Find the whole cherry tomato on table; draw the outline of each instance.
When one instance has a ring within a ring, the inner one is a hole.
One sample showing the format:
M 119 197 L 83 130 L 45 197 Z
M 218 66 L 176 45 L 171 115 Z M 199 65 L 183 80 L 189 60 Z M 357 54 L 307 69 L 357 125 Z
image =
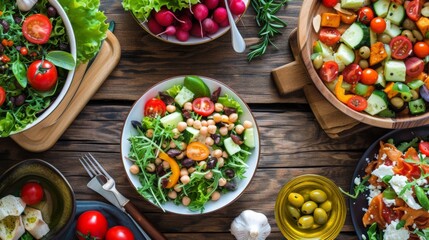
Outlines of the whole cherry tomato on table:
M 370 24 L 371 20 L 375 17 L 374 14 L 373 10 L 369 7 L 363 7 L 359 9 L 357 14 L 359 22 L 360 22 L 366 25 Z
M 134 240 L 134 236 L 131 230 L 128 228 L 124 226 L 114 226 L 107 231 L 106 238 L 104 239 L 109 240 Z
M 164 116 L 166 110 L 166 106 L 164 102 L 161 100 L 157 98 L 153 98 L 146 102 L 146 103 L 144 107 L 144 115 L 147 116 L 151 117 L 155 117 L 158 115 L 162 117 L 163 116 Z
M 29 205 L 33 205 L 38 203 L 42 200 L 44 195 L 44 191 L 42 187 L 39 183 L 35 182 L 27 182 L 22 186 L 20 195 L 22 200 L 27 204 Z
M 107 220 L 104 215 L 100 212 L 95 210 L 90 210 L 81 214 L 78 218 L 76 228 L 76 233 L 79 240 L 94 239 L 103 239 L 106 235 L 108 228 L 108 224 Z
M 31 63 L 27 71 L 27 76 L 28 82 L 35 90 L 40 91 L 48 91 L 52 89 L 56 85 L 58 76 L 57 70 L 55 66 L 50 62 L 46 60 L 37 60 Z

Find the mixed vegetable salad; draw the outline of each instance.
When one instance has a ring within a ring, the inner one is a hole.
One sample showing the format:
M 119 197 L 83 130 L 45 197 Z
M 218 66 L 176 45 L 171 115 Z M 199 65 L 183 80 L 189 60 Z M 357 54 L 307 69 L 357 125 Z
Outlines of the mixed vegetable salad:
M 243 107 L 232 97 L 222 93 L 221 87 L 211 92 L 205 82 L 197 76 L 186 76 L 181 84 L 172 86 L 146 102 L 143 110 L 144 114 L 143 119 L 136 119 L 131 123 L 138 133 L 129 137 L 131 149 L 127 157 L 133 164 L 128 171 L 137 175 L 142 186 L 138 190 L 141 195 L 163 209 L 162 204 L 171 201 L 178 205 L 186 206 L 190 211 L 203 212 L 205 208 L 205 204 L 210 201 L 217 201 L 223 194 L 236 189 L 240 179 L 244 178 L 247 167 L 246 163 L 256 144 L 255 136 L 256 126 L 248 119 L 242 119 Z
M 324 11 L 313 20 L 319 38 L 314 42 L 312 55 L 313 63 L 321 79 L 340 101 L 356 111 L 362 111 L 378 117 L 397 117 L 424 114 L 427 110 L 427 104 L 429 100 L 429 81 L 427 67 L 429 51 L 429 4 L 419 0 L 379 0 L 375 1 L 353 0 L 321 0 L 326 7 Z
M 388 139 L 387 142 L 380 142 L 380 146 L 377 153 L 374 158 L 368 159 L 363 175 L 357 176 L 354 180 L 355 185 L 354 190 L 354 195 L 346 194 L 353 198 L 364 195 L 367 200 L 367 204 L 361 209 L 364 213 L 362 222 L 367 231 L 366 236 L 362 236 L 363 239 L 368 239 L 372 240 L 381 239 L 429 239 L 429 200 L 428 196 L 429 184 L 428 180 L 429 174 L 429 142 L 427 138 L 417 138 L 417 137 L 407 142 L 396 142 L 392 139 Z

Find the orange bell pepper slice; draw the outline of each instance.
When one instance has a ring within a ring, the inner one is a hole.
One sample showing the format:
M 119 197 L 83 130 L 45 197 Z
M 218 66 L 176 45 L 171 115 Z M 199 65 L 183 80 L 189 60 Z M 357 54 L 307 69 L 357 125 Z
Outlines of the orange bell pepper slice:
M 345 89 L 342 87 L 343 77 L 344 76 L 340 75 L 337 82 L 335 86 L 334 92 L 336 97 L 343 103 L 347 104 L 347 103 L 354 95 L 349 94 L 345 94 Z
M 171 188 L 175 186 L 179 179 L 180 175 L 180 168 L 176 161 L 167 154 L 164 152 L 160 152 L 159 154 L 159 158 L 160 158 L 163 160 L 168 162 L 169 163 L 172 174 L 170 176 L 168 180 L 168 184 L 164 187 L 167 188 Z

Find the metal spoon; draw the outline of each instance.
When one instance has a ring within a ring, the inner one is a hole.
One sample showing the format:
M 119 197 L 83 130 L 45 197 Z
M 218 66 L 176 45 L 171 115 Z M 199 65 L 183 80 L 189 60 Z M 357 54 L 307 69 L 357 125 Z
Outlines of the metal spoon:
M 238 30 L 228 4 L 228 0 L 224 0 L 225 2 L 228 18 L 231 28 L 231 33 L 233 48 L 237 53 L 241 53 L 245 51 L 246 47 L 245 41 Z

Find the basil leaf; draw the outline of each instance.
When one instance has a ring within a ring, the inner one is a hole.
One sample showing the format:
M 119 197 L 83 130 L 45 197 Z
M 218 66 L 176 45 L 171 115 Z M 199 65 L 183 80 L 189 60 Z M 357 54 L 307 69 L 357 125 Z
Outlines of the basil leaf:
M 26 88 L 28 80 L 27 81 L 26 73 L 27 73 L 25 65 L 18 60 L 18 61 L 13 62 L 12 67 L 12 71 L 14 75 L 21 87 Z
M 72 70 L 76 65 L 75 59 L 73 57 L 69 52 L 61 51 L 50 51 L 46 56 L 46 60 L 47 60 L 51 62 L 55 65 L 59 67 L 63 68 L 67 70 Z

